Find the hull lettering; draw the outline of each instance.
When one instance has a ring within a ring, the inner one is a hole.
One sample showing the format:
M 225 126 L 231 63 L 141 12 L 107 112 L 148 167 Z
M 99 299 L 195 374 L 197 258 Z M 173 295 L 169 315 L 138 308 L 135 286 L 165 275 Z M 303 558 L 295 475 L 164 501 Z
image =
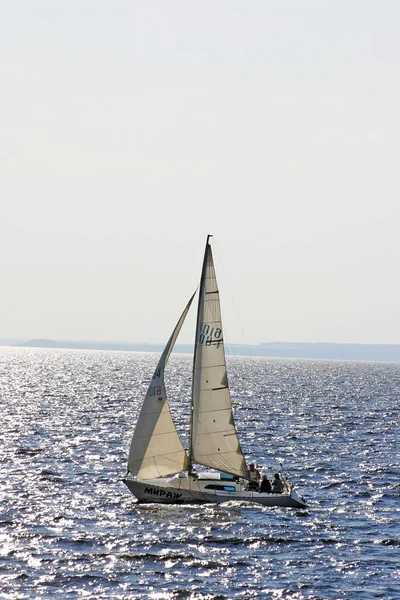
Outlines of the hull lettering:
M 164 497 L 167 499 L 179 499 L 182 495 L 181 493 L 173 492 L 166 492 L 165 490 L 148 487 L 146 487 L 144 491 L 146 495 L 147 494 L 154 496 Z

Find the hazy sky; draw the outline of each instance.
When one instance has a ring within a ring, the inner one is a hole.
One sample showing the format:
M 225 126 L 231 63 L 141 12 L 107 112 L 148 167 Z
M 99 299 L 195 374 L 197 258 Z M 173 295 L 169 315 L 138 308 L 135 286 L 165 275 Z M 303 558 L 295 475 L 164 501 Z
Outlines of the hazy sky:
M 33 338 L 165 342 L 199 279 L 206 235 L 213 232 L 226 337 L 230 342 L 301 341 L 400 343 L 400 215 L 399 152 L 400 130 L 400 2 L 396 0 L 182 0 L 72 1 L 2 0 L 0 7 L 0 338 Z M 188 343 L 193 337 L 193 316 L 179 341 Z

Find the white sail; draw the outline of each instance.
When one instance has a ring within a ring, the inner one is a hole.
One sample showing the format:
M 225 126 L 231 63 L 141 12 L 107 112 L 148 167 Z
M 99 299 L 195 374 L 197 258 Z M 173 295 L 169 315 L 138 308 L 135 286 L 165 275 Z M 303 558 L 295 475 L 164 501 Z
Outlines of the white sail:
M 193 462 L 214 468 L 220 471 L 247 477 L 248 473 L 244 457 L 241 450 L 234 422 L 227 376 L 219 295 L 211 248 L 207 240 L 200 289 L 194 359 L 190 457 Z
M 164 370 L 169 357 L 193 299 L 193 295 L 182 314 L 164 350 L 151 381 L 135 428 L 130 447 L 128 462 L 128 471 L 142 479 L 149 479 L 179 472 L 188 467 L 188 458 L 175 427 L 167 398 L 164 377 Z

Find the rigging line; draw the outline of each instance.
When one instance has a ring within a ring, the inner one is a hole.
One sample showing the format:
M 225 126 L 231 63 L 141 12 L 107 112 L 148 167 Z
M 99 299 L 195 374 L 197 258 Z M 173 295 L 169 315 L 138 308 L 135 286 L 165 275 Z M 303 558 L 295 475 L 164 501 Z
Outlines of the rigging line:
M 217 266 L 221 267 L 222 273 L 232 301 L 235 311 L 237 320 L 238 320 L 248 353 L 251 358 L 252 355 L 245 333 L 237 308 L 225 271 L 219 250 L 218 245 L 214 240 L 213 248 L 215 248 L 215 253 L 217 256 L 219 265 Z M 227 341 L 224 344 L 230 347 L 230 351 L 233 355 L 237 355 L 235 351 L 232 344 Z M 224 329 L 226 332 L 226 328 L 224 324 Z M 226 338 L 229 336 L 225 336 Z

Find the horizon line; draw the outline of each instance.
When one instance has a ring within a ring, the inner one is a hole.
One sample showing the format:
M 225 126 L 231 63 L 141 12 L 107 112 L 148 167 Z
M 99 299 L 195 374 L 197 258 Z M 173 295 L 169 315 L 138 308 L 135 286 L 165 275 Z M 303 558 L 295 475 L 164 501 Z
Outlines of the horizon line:
M 102 339 L 87 339 L 65 338 L 47 338 L 43 337 L 21 338 L 8 337 L 6 338 L 0 338 L 0 344 L 4 343 L 11 344 L 27 344 L 35 342 L 46 343 L 91 344 L 125 345 L 138 346 L 165 346 L 165 341 L 154 342 L 144 341 L 137 342 L 129 341 Z M 318 341 L 289 341 L 275 340 L 273 341 L 262 341 L 257 343 L 235 342 L 226 343 L 226 346 L 233 346 L 254 347 L 276 345 L 325 345 L 358 346 L 400 346 L 400 343 L 386 342 L 340 342 Z M 194 341 L 186 342 L 182 341 L 175 344 L 175 346 L 190 346 L 194 345 Z

